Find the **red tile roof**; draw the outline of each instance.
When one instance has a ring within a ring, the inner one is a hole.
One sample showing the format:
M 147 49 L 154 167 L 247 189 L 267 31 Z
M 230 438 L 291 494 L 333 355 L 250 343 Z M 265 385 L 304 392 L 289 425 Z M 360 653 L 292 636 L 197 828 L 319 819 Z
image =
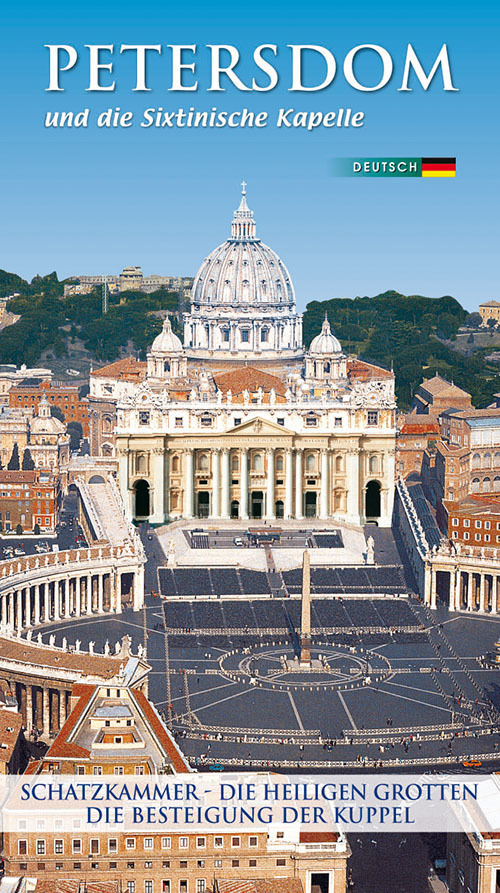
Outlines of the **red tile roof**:
M 332 830 L 328 831 L 299 831 L 299 842 L 302 843 L 336 842 L 339 838 L 339 834 Z
M 365 381 L 373 379 L 389 379 L 393 378 L 393 373 L 387 370 L 372 364 L 362 361 L 357 358 L 351 358 L 347 360 L 347 371 L 349 380 L 354 380 Z
M 136 360 L 134 357 L 127 357 L 92 371 L 91 375 L 95 377 L 112 378 L 120 380 L 136 380 L 140 381 L 145 378 L 147 370 L 147 363 Z
M 4 762 L 8 764 L 12 757 L 22 729 L 22 718 L 21 714 L 5 709 L 0 709 L 0 743 L 2 746 L 0 750 L 0 761 Z
M 77 684 L 73 686 L 72 694 L 79 699 L 74 707 L 56 738 L 45 755 L 45 759 L 58 758 L 88 758 L 90 755 L 90 751 L 73 742 L 67 741 L 70 735 L 83 715 L 98 686 L 85 685 L 83 684 Z
M 285 385 L 280 378 L 253 366 L 241 366 L 233 371 L 226 372 L 221 374 L 217 373 L 214 374 L 214 379 L 218 389 L 225 393 L 229 390 L 235 395 L 241 394 L 245 389 L 251 392 L 256 392 L 260 386 L 264 392 L 270 392 L 271 388 L 275 390 L 276 394 L 284 396 L 286 391 Z
M 131 693 L 137 705 L 143 714 L 146 722 L 148 726 L 157 738 L 167 754 L 176 772 L 181 773 L 189 771 L 189 765 L 177 748 L 170 734 L 161 721 L 150 703 L 143 693 L 143 692 L 137 689 L 131 689 Z
M 303 889 L 302 884 L 299 878 L 246 879 L 224 879 L 222 878 L 217 880 L 217 885 L 221 893 L 303 893 Z
M 436 434 L 440 437 L 440 428 L 437 422 L 427 417 L 427 420 L 416 423 L 404 423 L 399 434 L 406 435 L 411 435 Z

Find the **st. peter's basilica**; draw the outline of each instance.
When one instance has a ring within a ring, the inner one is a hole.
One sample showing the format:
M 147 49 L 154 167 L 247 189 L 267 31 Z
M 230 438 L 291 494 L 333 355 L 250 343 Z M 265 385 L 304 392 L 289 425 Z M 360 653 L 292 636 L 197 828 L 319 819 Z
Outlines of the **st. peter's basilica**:
M 91 377 L 92 453 L 117 457 L 119 487 L 131 517 L 159 524 L 180 518 L 268 519 L 334 518 L 357 525 L 371 519 L 382 526 L 390 526 L 394 492 L 395 405 L 393 373 L 344 354 L 327 318 L 306 351 L 302 342 L 302 317 L 297 312 L 293 283 L 283 260 L 258 238 L 253 211 L 248 208 L 244 183 L 241 202 L 233 217 L 230 237 L 206 257 L 193 283 L 190 312 L 184 314 L 184 342 L 174 333 L 168 316 L 152 345 L 145 364 L 127 358 L 94 372 Z

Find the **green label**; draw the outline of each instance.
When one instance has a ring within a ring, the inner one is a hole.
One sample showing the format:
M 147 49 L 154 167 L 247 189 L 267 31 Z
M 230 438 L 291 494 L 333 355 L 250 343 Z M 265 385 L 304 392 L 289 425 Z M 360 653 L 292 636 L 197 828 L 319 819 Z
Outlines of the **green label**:
M 422 159 L 413 157 L 363 157 L 339 158 L 332 160 L 332 175 L 338 177 L 421 177 L 422 171 Z

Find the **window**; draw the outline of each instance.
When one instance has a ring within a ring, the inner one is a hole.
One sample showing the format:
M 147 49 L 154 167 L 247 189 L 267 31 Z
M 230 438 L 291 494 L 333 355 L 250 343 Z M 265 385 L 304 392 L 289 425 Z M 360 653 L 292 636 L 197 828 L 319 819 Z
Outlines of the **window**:
M 150 415 L 149 411 L 140 411 L 139 414 L 139 424 L 142 425 L 148 425 L 150 420 Z
M 475 528 L 477 529 L 481 529 L 482 526 L 482 522 L 478 520 L 476 520 L 475 523 Z
M 170 879 L 165 879 L 163 880 L 162 881 L 162 893 L 170 893 Z
M 248 343 L 249 341 L 249 330 L 247 329 L 242 329 L 241 332 L 241 339 L 242 343 Z
M 456 527 L 457 526 L 459 525 L 459 521 L 458 518 L 452 518 L 452 526 Z
M 284 426 L 285 424 L 285 419 L 280 417 L 281 418 L 277 418 L 277 422 L 280 426 Z
M 335 417 L 335 421 L 334 423 L 335 427 L 342 427 L 343 423 L 343 421 L 342 417 Z
M 477 533 L 475 535 L 475 540 L 477 541 L 481 541 L 481 534 Z
M 131 880 L 127 881 L 127 893 L 135 893 L 135 882 L 134 880 Z
M 117 775 L 123 775 L 124 773 L 124 767 L 122 766 L 115 766 L 114 769 L 114 774 Z M 115 736 L 115 743 L 121 743 L 121 737 L 119 740 Z
M 485 534 L 484 537 L 484 541 L 486 542 L 490 542 L 490 536 L 489 534 Z
M 144 865 L 145 869 L 152 869 L 153 865 L 152 861 L 145 861 Z
M 240 837 L 238 836 L 233 836 L 231 839 L 231 846 L 234 847 L 239 847 L 240 845 Z
M 276 839 L 283 839 L 284 837 L 284 831 L 277 831 L 276 837 L 278 838 Z
M 257 860 L 254 859 L 250 859 L 249 862 L 249 867 L 257 867 Z
M 220 859 L 215 859 L 215 860 L 214 864 L 216 868 L 222 868 L 222 860 Z
M 63 854 L 64 850 L 64 843 L 62 839 L 56 839 L 54 842 L 54 853 L 57 854 Z
M 487 521 L 486 520 L 484 525 L 486 530 L 490 530 L 491 526 L 491 522 Z
M 109 863 L 109 867 L 111 870 L 116 869 L 117 869 L 117 862 L 111 861 Z
M 255 454 L 253 458 L 253 470 L 257 472 L 259 472 L 263 471 L 263 458 L 261 454 Z
M 36 843 L 36 854 L 37 856 L 41 855 L 45 855 L 46 851 L 46 844 L 45 840 L 37 840 Z
M 118 852 L 117 839 L 108 839 L 108 852 L 111 853 L 116 853 Z
M 175 419 L 174 426 L 178 428 L 183 426 L 183 421 L 182 417 L 175 417 Z
M 470 536 L 468 532 L 465 532 L 464 535 L 464 540 L 466 540 L 466 541 L 470 539 Z
M 234 421 L 234 425 L 237 426 L 241 425 L 241 418 L 235 418 Z
M 56 870 L 63 870 L 64 866 L 64 863 L 58 862 L 56 862 L 55 865 Z
M 313 416 L 307 416 L 306 419 L 306 426 L 309 427 L 315 427 L 318 425 L 318 421 L 317 417 Z
M 170 869 L 170 861 L 163 861 L 162 866 L 165 869 Z
M 453 539 L 457 539 L 458 537 L 458 532 L 456 531 L 452 531 L 452 537 Z
M 204 837 L 197 837 L 196 842 L 196 846 L 199 848 L 205 847 L 206 845 L 206 838 Z
M 85 773 L 85 766 L 81 765 L 78 765 L 76 768 L 76 774 L 79 775 L 84 775 Z
M 153 838 L 149 837 L 144 839 L 144 849 L 153 849 Z
M 187 860 L 180 860 L 180 861 L 179 865 L 180 869 L 187 869 L 188 865 L 188 864 Z
M 127 862 L 127 869 L 135 869 L 135 863 L 134 861 L 131 861 Z
M 258 846 L 258 840 L 257 836 L 250 836 L 249 839 L 249 845 L 250 847 L 254 847 Z
M 81 862 L 73 862 L 73 869 L 76 870 L 81 870 Z
M 218 836 L 217 835 L 214 839 L 214 847 L 217 848 L 222 848 L 223 844 L 223 838 Z
M 179 848 L 188 848 L 189 844 L 189 840 L 188 837 L 180 837 L 179 840 Z
M 136 843 L 136 842 L 135 838 L 126 838 L 126 849 L 135 849 Z
M 18 854 L 21 855 L 27 855 L 27 841 L 28 840 L 24 839 L 18 841 Z
M 82 852 L 82 843 L 81 839 L 73 839 L 72 842 L 72 850 L 73 854 L 80 853 Z
M 179 893 L 188 893 L 188 881 L 185 879 L 179 881 Z
M 213 420 L 211 416 L 202 416 L 201 419 L 201 426 L 204 427 L 211 427 L 212 425 Z
M 161 845 L 163 849 L 167 849 L 171 847 L 171 837 L 162 837 L 161 840 Z
M 93 769 L 93 775 L 99 776 L 103 774 L 102 771 L 102 766 L 94 766 Z
M 205 879 L 197 879 L 196 882 L 196 893 L 205 893 L 206 889 L 206 883 Z
M 470 520 L 468 519 L 464 519 L 463 524 L 464 527 L 466 528 L 470 527 Z
M 197 860 L 197 867 L 200 868 L 204 868 L 205 866 L 205 860 Z
M 276 865 L 281 867 L 286 865 L 286 860 L 282 858 L 276 860 Z
M 373 410 L 369 410 L 367 413 L 367 425 L 370 426 L 378 426 L 378 411 Z
M 232 867 L 239 867 L 239 859 L 232 859 Z

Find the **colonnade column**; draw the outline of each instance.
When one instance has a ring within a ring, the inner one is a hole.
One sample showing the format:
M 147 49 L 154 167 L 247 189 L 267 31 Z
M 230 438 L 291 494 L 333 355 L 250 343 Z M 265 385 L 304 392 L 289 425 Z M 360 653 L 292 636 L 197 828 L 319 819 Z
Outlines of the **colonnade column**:
M 64 607 L 64 614 L 65 618 L 69 618 L 71 616 L 70 607 L 71 609 L 70 600 L 70 581 L 69 576 L 66 576 L 64 580 L 64 590 L 65 594 Z
M 240 451 L 240 518 L 244 520 L 248 520 L 248 449 L 243 447 Z
M 326 449 L 321 451 L 321 478 L 320 482 L 321 486 L 320 495 L 320 512 L 319 517 L 322 519 L 327 519 L 329 515 L 328 506 L 329 483 L 328 466 L 328 459 L 329 455 Z
M 431 569 L 431 597 L 430 606 L 432 610 L 436 608 L 437 595 L 436 584 L 436 576 L 437 572 L 434 566 L 432 564 Z
M 127 451 L 118 450 L 117 454 L 118 458 L 118 473 L 120 489 L 125 511 L 129 517 L 131 515 L 130 497 L 128 483 L 128 466 L 129 460 Z
M 54 587 L 54 621 L 58 621 L 60 618 L 60 580 L 55 580 L 53 585 Z
M 22 628 L 22 591 L 18 589 L 17 594 L 16 627 L 18 630 Z
M 266 501 L 266 518 L 271 520 L 275 518 L 274 491 L 275 493 L 274 484 L 275 471 L 274 466 L 274 448 L 266 448 L 267 472 Z
M 97 607 L 98 613 L 102 614 L 104 611 L 104 598 L 103 575 L 101 572 L 98 576 L 98 605 Z
M 291 518 L 293 514 L 292 500 L 293 490 L 293 456 L 292 452 L 289 448 L 285 453 L 285 476 L 286 474 L 285 506 L 284 513 L 285 519 Z
M 24 591 L 24 601 L 25 605 L 24 609 L 25 623 L 25 627 L 31 626 L 31 607 L 30 588 L 28 585 Z
M 65 702 L 66 698 L 66 694 L 64 690 L 60 688 L 59 693 L 59 705 L 58 703 L 59 711 L 59 729 L 63 728 L 66 718 L 66 706 Z
M 81 614 L 81 578 L 75 577 L 74 583 L 75 589 L 75 614 L 78 618 Z
M 230 493 L 230 454 L 229 449 L 223 448 L 221 452 L 221 458 L 222 466 L 221 475 L 222 479 L 221 500 L 221 510 L 220 515 L 222 519 L 228 519 L 230 515 L 229 497 Z
M 467 583 L 466 582 L 467 588 L 467 610 L 472 610 L 473 606 L 473 576 L 470 572 L 465 572 L 465 576 Z
M 486 582 L 484 573 L 480 573 L 479 596 L 479 602 L 478 609 L 481 613 L 485 611 L 485 584 Z
M 47 582 L 42 584 L 42 590 L 44 594 L 44 622 L 50 622 L 50 584 Z
M 295 476 L 295 515 L 296 519 L 303 519 L 303 495 L 302 491 L 303 487 L 303 453 L 302 449 L 296 449 Z
M 193 482 L 194 460 L 193 449 L 186 449 L 184 454 L 185 462 L 185 475 L 184 498 L 184 516 L 187 518 L 193 518 L 193 501 L 194 489 Z
M 32 687 L 29 683 L 26 687 L 26 729 L 28 733 L 31 731 L 33 723 L 32 722 L 33 715 L 32 692 Z
M 429 605 L 430 607 L 431 599 L 431 586 L 432 582 L 431 573 L 431 566 L 430 562 L 426 561 L 424 569 L 424 604 Z
M 457 589 L 456 584 L 457 583 L 456 576 L 456 570 L 454 569 L 449 572 L 449 610 L 454 611 L 456 610 L 456 593 Z
M 212 450 L 212 508 L 211 515 L 215 518 L 220 518 L 220 449 L 216 449 Z

